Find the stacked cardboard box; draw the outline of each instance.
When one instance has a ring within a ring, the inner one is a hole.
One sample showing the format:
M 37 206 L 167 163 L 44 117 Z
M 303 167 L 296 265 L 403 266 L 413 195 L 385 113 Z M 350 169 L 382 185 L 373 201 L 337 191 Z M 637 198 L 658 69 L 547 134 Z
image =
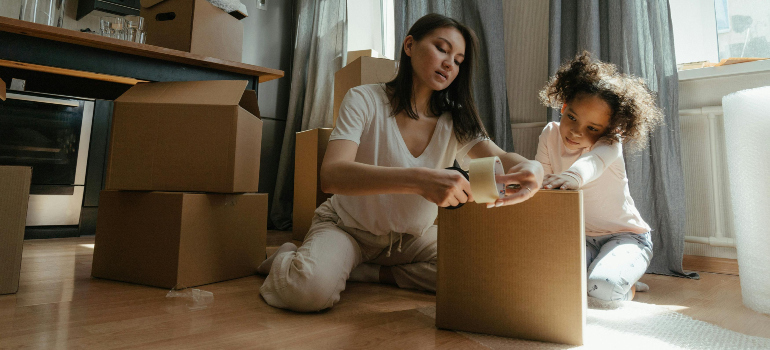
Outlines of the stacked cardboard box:
M 388 82 L 396 77 L 397 69 L 397 65 L 396 61 L 387 59 L 364 56 L 360 56 L 335 73 L 334 90 L 333 119 L 333 125 L 336 125 L 336 121 L 338 117 L 341 103 L 347 92 L 352 88 L 362 85 Z
M 236 62 L 242 62 L 243 23 L 239 20 L 245 17 L 244 13 L 237 12 L 228 13 L 204 0 L 141 0 L 141 15 L 146 21 L 147 44 L 169 48 L 209 57 L 213 57 Z
M 320 170 L 332 128 L 319 128 L 296 133 L 294 195 L 293 220 L 293 240 L 302 241 L 309 229 L 316 208 L 332 196 L 321 191 L 320 182 Z M 387 82 L 395 78 L 396 68 L 396 62 L 391 60 L 369 57 L 378 55 L 374 49 L 348 52 L 349 64 L 335 73 L 334 94 L 334 124 L 336 121 L 342 100 L 347 92 L 352 88 L 361 85 Z
M 247 81 L 203 81 L 140 84 L 133 87 L 115 101 L 106 185 L 100 197 L 94 252 L 92 275 L 96 277 L 167 288 L 191 287 L 251 275 L 265 258 L 267 212 L 267 194 L 257 194 L 262 124 L 255 91 L 245 91 Z

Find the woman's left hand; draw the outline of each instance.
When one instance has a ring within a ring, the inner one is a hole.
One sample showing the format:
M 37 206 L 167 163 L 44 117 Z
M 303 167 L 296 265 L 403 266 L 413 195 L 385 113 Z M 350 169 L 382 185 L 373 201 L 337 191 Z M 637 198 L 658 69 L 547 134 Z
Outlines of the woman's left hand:
M 579 185 L 577 181 L 574 177 L 562 174 L 549 174 L 545 176 L 543 183 L 543 188 L 548 189 L 553 189 L 574 190 L 578 189 Z
M 507 174 L 503 175 L 496 175 L 496 181 L 506 185 L 517 184 L 521 187 L 517 189 L 506 189 L 506 196 L 492 203 L 488 203 L 486 208 L 496 207 L 514 204 L 522 202 L 532 197 L 541 187 L 544 171 L 542 165 L 538 161 L 531 160 L 521 162 L 509 169 Z

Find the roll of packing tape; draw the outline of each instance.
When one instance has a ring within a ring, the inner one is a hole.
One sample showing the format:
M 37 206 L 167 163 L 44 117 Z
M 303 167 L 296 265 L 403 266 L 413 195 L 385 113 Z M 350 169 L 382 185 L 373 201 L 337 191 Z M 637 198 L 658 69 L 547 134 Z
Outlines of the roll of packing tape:
M 475 202 L 480 203 L 488 203 L 493 202 L 505 196 L 505 185 L 496 182 L 495 176 L 504 174 L 503 166 L 499 158 L 495 157 L 480 158 L 471 160 L 469 170 L 470 184 Z

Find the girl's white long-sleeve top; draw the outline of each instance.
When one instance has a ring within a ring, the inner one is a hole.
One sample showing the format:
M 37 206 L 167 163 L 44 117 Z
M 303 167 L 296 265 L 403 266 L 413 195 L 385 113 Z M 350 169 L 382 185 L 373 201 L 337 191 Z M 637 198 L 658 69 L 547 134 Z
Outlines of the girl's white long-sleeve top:
M 583 205 L 586 236 L 596 236 L 623 232 L 642 233 L 650 232 L 651 228 L 642 218 L 635 205 L 629 189 L 621 142 L 610 143 L 600 140 L 589 149 L 571 150 L 564 145 L 558 122 L 550 122 L 540 134 L 536 160 L 542 163 L 545 174 L 564 174 L 576 179 L 580 188 L 583 192 Z

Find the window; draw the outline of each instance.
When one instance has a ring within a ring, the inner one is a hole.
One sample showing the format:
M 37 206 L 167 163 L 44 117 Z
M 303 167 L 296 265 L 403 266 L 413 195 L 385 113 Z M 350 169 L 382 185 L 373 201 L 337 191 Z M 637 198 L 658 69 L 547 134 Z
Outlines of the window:
M 394 5 L 393 0 L 347 0 L 348 20 L 348 51 L 366 50 L 371 49 L 376 51 L 383 57 L 394 59 L 394 20 L 393 13 Z
M 735 62 L 741 62 L 756 58 L 770 58 L 770 1 L 766 0 L 669 0 L 675 43 L 677 63 L 681 69 L 697 68 Z

